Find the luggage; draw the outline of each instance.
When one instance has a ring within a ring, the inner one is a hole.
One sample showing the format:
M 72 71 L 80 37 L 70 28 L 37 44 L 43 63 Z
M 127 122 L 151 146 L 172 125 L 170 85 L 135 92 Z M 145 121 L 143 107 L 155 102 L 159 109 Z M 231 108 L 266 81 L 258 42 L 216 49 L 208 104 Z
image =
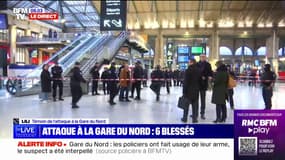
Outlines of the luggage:
M 188 107 L 189 107 L 189 103 L 190 103 L 188 99 L 186 97 L 183 96 L 179 97 L 178 104 L 178 106 L 177 104 L 178 108 L 180 108 L 184 110 L 185 109 Z

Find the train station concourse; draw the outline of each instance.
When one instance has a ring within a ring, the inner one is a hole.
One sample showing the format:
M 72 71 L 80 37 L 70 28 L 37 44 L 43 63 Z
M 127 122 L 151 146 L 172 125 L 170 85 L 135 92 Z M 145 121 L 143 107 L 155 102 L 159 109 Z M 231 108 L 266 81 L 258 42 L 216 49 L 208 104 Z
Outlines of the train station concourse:
M 109 123 L 178 124 L 191 123 L 206 124 L 234 123 L 233 112 L 237 109 L 252 109 L 256 110 L 273 109 L 285 109 L 285 103 L 283 99 L 285 94 L 285 1 L 181 1 L 147 1 L 131 0 L 97 1 L 93 0 L 79 1 L 53 0 L 41 1 L 0 1 L 0 129 L 0 137 L 12 137 L 12 123 L 6 123 L 17 117 L 31 118 L 107 118 Z M 192 100 L 189 106 L 189 112 L 178 107 L 178 99 L 188 96 Z M 235 81 L 235 86 L 229 88 L 230 77 Z M 222 81 L 223 72 L 226 77 Z

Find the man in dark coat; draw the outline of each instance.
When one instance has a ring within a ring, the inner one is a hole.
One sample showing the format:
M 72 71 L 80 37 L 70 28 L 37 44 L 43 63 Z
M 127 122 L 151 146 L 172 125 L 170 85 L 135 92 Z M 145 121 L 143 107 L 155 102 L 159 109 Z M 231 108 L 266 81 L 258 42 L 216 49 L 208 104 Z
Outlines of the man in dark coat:
M 109 91 L 107 87 L 107 80 L 109 76 L 109 72 L 107 67 L 105 67 L 103 73 L 102 71 L 101 77 L 103 84 L 103 89 L 104 95 L 109 94 Z
M 99 95 L 98 90 L 98 84 L 100 76 L 99 71 L 99 63 L 95 63 L 95 66 L 91 69 L 90 73 L 92 74 L 92 95 Z
M 63 90 L 63 85 L 62 74 L 63 70 L 62 67 L 59 66 L 58 62 L 55 62 L 55 64 L 51 69 L 52 76 L 53 80 L 53 100 L 56 101 L 57 86 L 59 89 L 59 100 L 63 101 L 64 99 L 62 98 Z
M 164 77 L 163 71 L 161 71 L 160 66 L 161 65 L 157 65 L 154 71 L 152 71 L 151 75 L 152 83 L 150 87 L 156 94 L 156 101 L 159 101 L 160 97 L 160 91 L 161 85 L 162 85 L 164 81 L 162 80 Z
M 71 77 L 70 85 L 71 89 L 72 99 L 72 108 L 79 108 L 79 105 L 78 107 L 77 103 L 80 99 L 82 96 L 82 89 L 80 84 L 81 82 L 86 83 L 86 80 L 82 77 L 80 69 L 80 64 L 79 62 L 75 62 L 75 66 L 74 67 L 71 71 L 72 72 Z
M 272 101 L 271 101 L 273 94 L 273 89 L 276 78 L 276 74 L 275 73 L 271 71 L 271 65 L 269 64 L 265 64 L 264 68 L 264 72 L 261 76 L 262 86 L 262 94 L 265 105 L 265 109 L 271 109 L 272 107 Z
M 220 61 L 219 60 L 216 64 L 217 68 L 214 78 L 214 82 L 212 96 L 212 103 L 215 104 L 216 104 L 216 120 L 212 122 L 216 123 L 221 122 L 225 122 L 227 117 L 226 101 L 228 89 L 228 74 L 226 65 L 224 64 Z
M 200 87 L 200 91 L 201 109 L 200 114 L 202 119 L 205 119 L 205 115 L 206 101 L 206 92 L 208 88 L 208 79 L 211 79 L 212 75 L 212 69 L 210 63 L 209 64 L 206 60 L 206 56 L 207 55 L 203 54 L 201 55 L 200 56 L 200 61 L 198 63 L 198 67 L 200 68 L 202 75 L 202 79 L 200 83 L 201 83 Z
M 141 81 L 143 80 L 141 80 L 143 77 L 143 68 L 141 67 L 141 63 L 139 60 L 137 63 L 136 61 L 135 68 L 133 70 L 133 77 L 134 81 L 132 85 L 134 85 L 135 90 L 136 88 L 137 96 L 136 95 L 135 100 L 139 100 L 141 99 L 140 95 L 141 87 Z M 131 95 L 133 98 L 134 94 L 134 90 L 132 90 L 132 95 Z
M 42 93 L 41 98 L 43 102 L 43 103 L 47 103 L 48 97 L 48 95 L 51 91 L 51 82 L 52 80 L 50 74 L 48 70 L 49 66 L 48 64 L 44 64 L 43 67 L 43 69 L 40 76 L 41 80 L 41 87 Z
M 201 73 L 198 67 L 197 66 L 196 61 L 195 59 L 191 59 L 189 62 L 189 66 L 185 72 L 185 76 L 183 86 L 183 96 L 187 98 L 189 101 L 192 107 L 192 121 L 193 123 L 197 123 L 198 121 L 198 112 L 199 108 L 198 104 L 199 98 L 199 90 L 201 78 Z M 189 109 L 189 105 L 188 107 L 184 109 L 184 111 L 183 116 L 181 120 L 184 122 L 187 122 L 187 120 Z
M 165 73 L 164 71 L 164 76 L 166 84 L 166 90 L 169 95 L 170 93 L 171 80 L 172 76 L 170 70 L 166 68 Z
M 118 83 L 118 77 L 116 71 L 115 64 L 114 61 L 111 65 L 110 69 L 109 70 L 108 84 L 108 88 L 110 92 L 110 97 L 109 101 L 110 105 L 115 105 L 116 103 L 114 101 L 115 96 L 118 94 L 119 89 L 117 85 Z

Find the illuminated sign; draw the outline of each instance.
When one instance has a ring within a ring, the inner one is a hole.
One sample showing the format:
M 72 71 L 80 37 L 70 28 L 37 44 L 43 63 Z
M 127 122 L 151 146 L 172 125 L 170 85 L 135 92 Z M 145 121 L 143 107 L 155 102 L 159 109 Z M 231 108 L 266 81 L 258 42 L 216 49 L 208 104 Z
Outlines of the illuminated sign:
M 107 0 L 105 1 L 101 1 L 101 6 L 100 25 L 100 30 L 103 31 L 121 30 L 125 30 L 126 26 L 126 12 L 127 8 L 126 7 L 126 2 L 128 1 L 122 0 Z

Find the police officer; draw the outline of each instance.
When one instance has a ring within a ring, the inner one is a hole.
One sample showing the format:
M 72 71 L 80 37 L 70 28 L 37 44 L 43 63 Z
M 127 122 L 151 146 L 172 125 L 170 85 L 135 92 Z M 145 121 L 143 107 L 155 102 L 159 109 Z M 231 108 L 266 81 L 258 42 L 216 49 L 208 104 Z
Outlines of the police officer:
M 63 70 L 62 67 L 59 66 L 58 62 L 55 62 L 55 64 L 51 69 L 53 81 L 53 101 L 57 101 L 56 100 L 57 86 L 59 89 L 59 100 L 61 101 L 65 100 L 62 98 L 63 90 L 63 85 L 62 74 Z
M 269 64 L 265 64 L 264 67 L 264 72 L 261 76 L 262 86 L 262 94 L 265 105 L 265 109 L 271 109 L 272 105 L 272 101 L 271 101 L 273 94 L 273 89 L 276 78 L 276 74 L 275 73 L 271 71 L 271 65 Z
M 115 105 L 116 103 L 114 101 L 115 96 L 118 94 L 119 89 L 117 85 L 118 83 L 117 79 L 118 79 L 117 73 L 116 72 L 115 63 L 113 62 L 112 61 L 111 66 L 109 70 L 108 83 L 108 90 L 110 91 L 110 95 L 109 104 L 111 105 Z
M 95 63 L 95 66 L 91 69 L 90 73 L 92 74 L 92 79 L 93 77 L 92 82 L 92 95 L 99 95 L 98 90 L 98 84 L 100 76 L 99 71 L 99 63 Z
M 82 89 L 80 85 L 80 82 L 82 82 L 86 83 L 86 80 L 82 77 L 80 69 L 80 64 L 79 62 L 75 62 L 75 66 L 74 67 L 71 71 L 72 75 L 71 73 L 71 79 L 70 83 L 72 98 L 72 106 L 73 110 L 75 108 L 79 108 L 79 105 L 78 107 L 77 103 L 80 99 L 82 95 Z

